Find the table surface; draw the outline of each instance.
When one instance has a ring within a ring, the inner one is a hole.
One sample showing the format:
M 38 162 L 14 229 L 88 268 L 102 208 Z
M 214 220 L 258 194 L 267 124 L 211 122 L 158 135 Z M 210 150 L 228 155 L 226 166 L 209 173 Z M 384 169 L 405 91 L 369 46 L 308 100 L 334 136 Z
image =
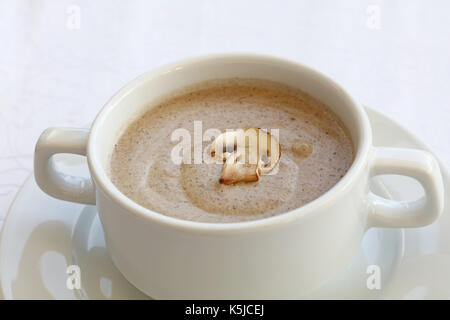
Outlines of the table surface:
M 237 1 L 233 0 L 149 1 L 65 1 L 13 1 L 5 0 L 0 2 L 0 38 L 3 44 L 0 53 L 0 225 L 18 189 L 32 170 L 34 144 L 42 131 L 49 126 L 80 126 L 90 122 L 110 96 L 131 79 L 144 72 L 183 58 L 213 53 L 234 52 L 249 52 L 271 54 L 307 64 L 337 80 L 361 102 L 385 113 L 421 137 L 445 163 L 450 163 L 450 144 L 447 133 L 450 122 L 450 18 L 450 2 L 446 0 L 381 0 Z

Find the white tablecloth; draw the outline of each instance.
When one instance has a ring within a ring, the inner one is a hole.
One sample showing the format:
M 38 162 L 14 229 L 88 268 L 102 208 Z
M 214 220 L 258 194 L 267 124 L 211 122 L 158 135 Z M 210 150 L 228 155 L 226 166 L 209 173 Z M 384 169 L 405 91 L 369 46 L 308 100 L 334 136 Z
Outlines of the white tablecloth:
M 239 1 L 230 0 L 150 1 L 73 1 L 3 0 L 0 5 L 0 221 L 2 221 L 15 194 L 26 177 L 31 173 L 34 144 L 42 130 L 50 126 L 80 126 L 90 122 L 109 97 L 124 84 L 138 75 L 161 65 L 187 57 L 220 52 L 250 52 L 272 54 L 308 64 L 334 78 L 350 91 L 357 99 L 389 115 L 421 137 L 445 163 L 450 163 L 450 143 L 447 134 L 450 123 L 450 0 L 379 0 Z

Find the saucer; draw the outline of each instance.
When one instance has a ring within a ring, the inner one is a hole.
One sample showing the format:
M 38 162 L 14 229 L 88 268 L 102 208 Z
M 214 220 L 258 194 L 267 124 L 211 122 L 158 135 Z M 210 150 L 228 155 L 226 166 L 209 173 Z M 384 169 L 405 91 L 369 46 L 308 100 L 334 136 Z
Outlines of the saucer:
M 129 283 L 114 266 L 108 255 L 104 240 L 102 227 L 95 207 L 62 201 L 49 197 L 39 189 L 32 174 L 18 192 L 5 220 L 0 238 L 0 281 L 3 298 L 8 299 L 150 299 Z M 361 247 L 351 264 L 342 274 L 314 292 L 309 299 L 450 299 L 450 276 L 447 272 L 450 268 L 450 222 L 449 193 L 446 192 L 444 213 L 437 222 L 427 227 L 410 229 L 373 228 L 365 234 Z M 374 132 L 374 145 L 381 146 L 410 147 L 429 150 L 424 144 L 410 133 L 385 116 L 371 109 L 367 108 Z M 387 198 L 406 200 L 418 198 L 424 191 L 416 181 L 406 177 L 386 175 L 373 178 L 371 182 L 372 191 Z M 88 176 L 86 159 L 78 155 L 57 155 L 57 162 L 60 169 L 73 174 Z M 80 289 L 69 289 L 67 285 L 69 275 L 66 268 L 71 265 L 78 265 L 80 272 Z M 445 189 L 450 191 L 450 175 L 441 163 Z M 374 272 L 378 272 L 379 285 L 370 285 Z

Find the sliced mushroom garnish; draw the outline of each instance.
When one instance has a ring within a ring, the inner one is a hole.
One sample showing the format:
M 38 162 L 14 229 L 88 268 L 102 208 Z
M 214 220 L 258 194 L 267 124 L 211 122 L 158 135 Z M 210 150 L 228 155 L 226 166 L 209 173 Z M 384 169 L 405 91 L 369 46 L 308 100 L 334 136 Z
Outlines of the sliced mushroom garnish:
M 260 175 L 266 175 L 275 167 L 279 160 L 281 153 L 281 148 L 277 139 L 268 132 L 259 128 L 249 128 L 244 130 L 240 129 L 233 131 L 228 131 L 218 136 L 212 143 L 210 147 L 211 156 L 220 161 L 225 161 L 219 182 L 225 184 L 232 184 L 243 181 L 248 182 L 258 181 Z
M 240 162 L 235 152 L 226 159 L 219 181 L 219 182 L 223 184 L 232 184 L 243 181 L 244 182 L 251 182 L 258 181 L 259 177 L 257 168 L 257 164 L 240 163 Z

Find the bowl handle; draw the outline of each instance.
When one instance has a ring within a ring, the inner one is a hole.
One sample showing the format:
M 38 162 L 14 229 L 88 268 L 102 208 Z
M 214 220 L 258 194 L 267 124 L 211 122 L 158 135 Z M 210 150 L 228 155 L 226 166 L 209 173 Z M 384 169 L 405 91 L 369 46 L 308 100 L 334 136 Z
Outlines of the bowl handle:
M 86 148 L 89 135 L 89 129 L 73 128 L 47 128 L 41 135 L 36 144 L 34 162 L 34 171 L 35 179 L 38 185 L 44 192 L 53 197 L 63 200 L 80 203 L 96 205 L 94 185 L 90 178 L 79 177 L 66 174 L 57 169 L 54 162 L 53 155 L 59 153 L 71 153 L 86 156 Z
M 438 162 L 432 154 L 426 151 L 411 149 L 380 147 L 378 148 L 373 148 L 371 153 L 370 172 L 371 177 L 382 174 L 395 174 L 407 176 L 414 178 L 420 182 L 425 191 L 425 195 L 418 200 L 408 201 L 397 201 L 384 198 L 369 192 L 368 199 L 369 208 L 368 227 L 418 227 L 430 224 L 436 220 L 443 211 L 444 203 L 444 191 L 443 182 Z

